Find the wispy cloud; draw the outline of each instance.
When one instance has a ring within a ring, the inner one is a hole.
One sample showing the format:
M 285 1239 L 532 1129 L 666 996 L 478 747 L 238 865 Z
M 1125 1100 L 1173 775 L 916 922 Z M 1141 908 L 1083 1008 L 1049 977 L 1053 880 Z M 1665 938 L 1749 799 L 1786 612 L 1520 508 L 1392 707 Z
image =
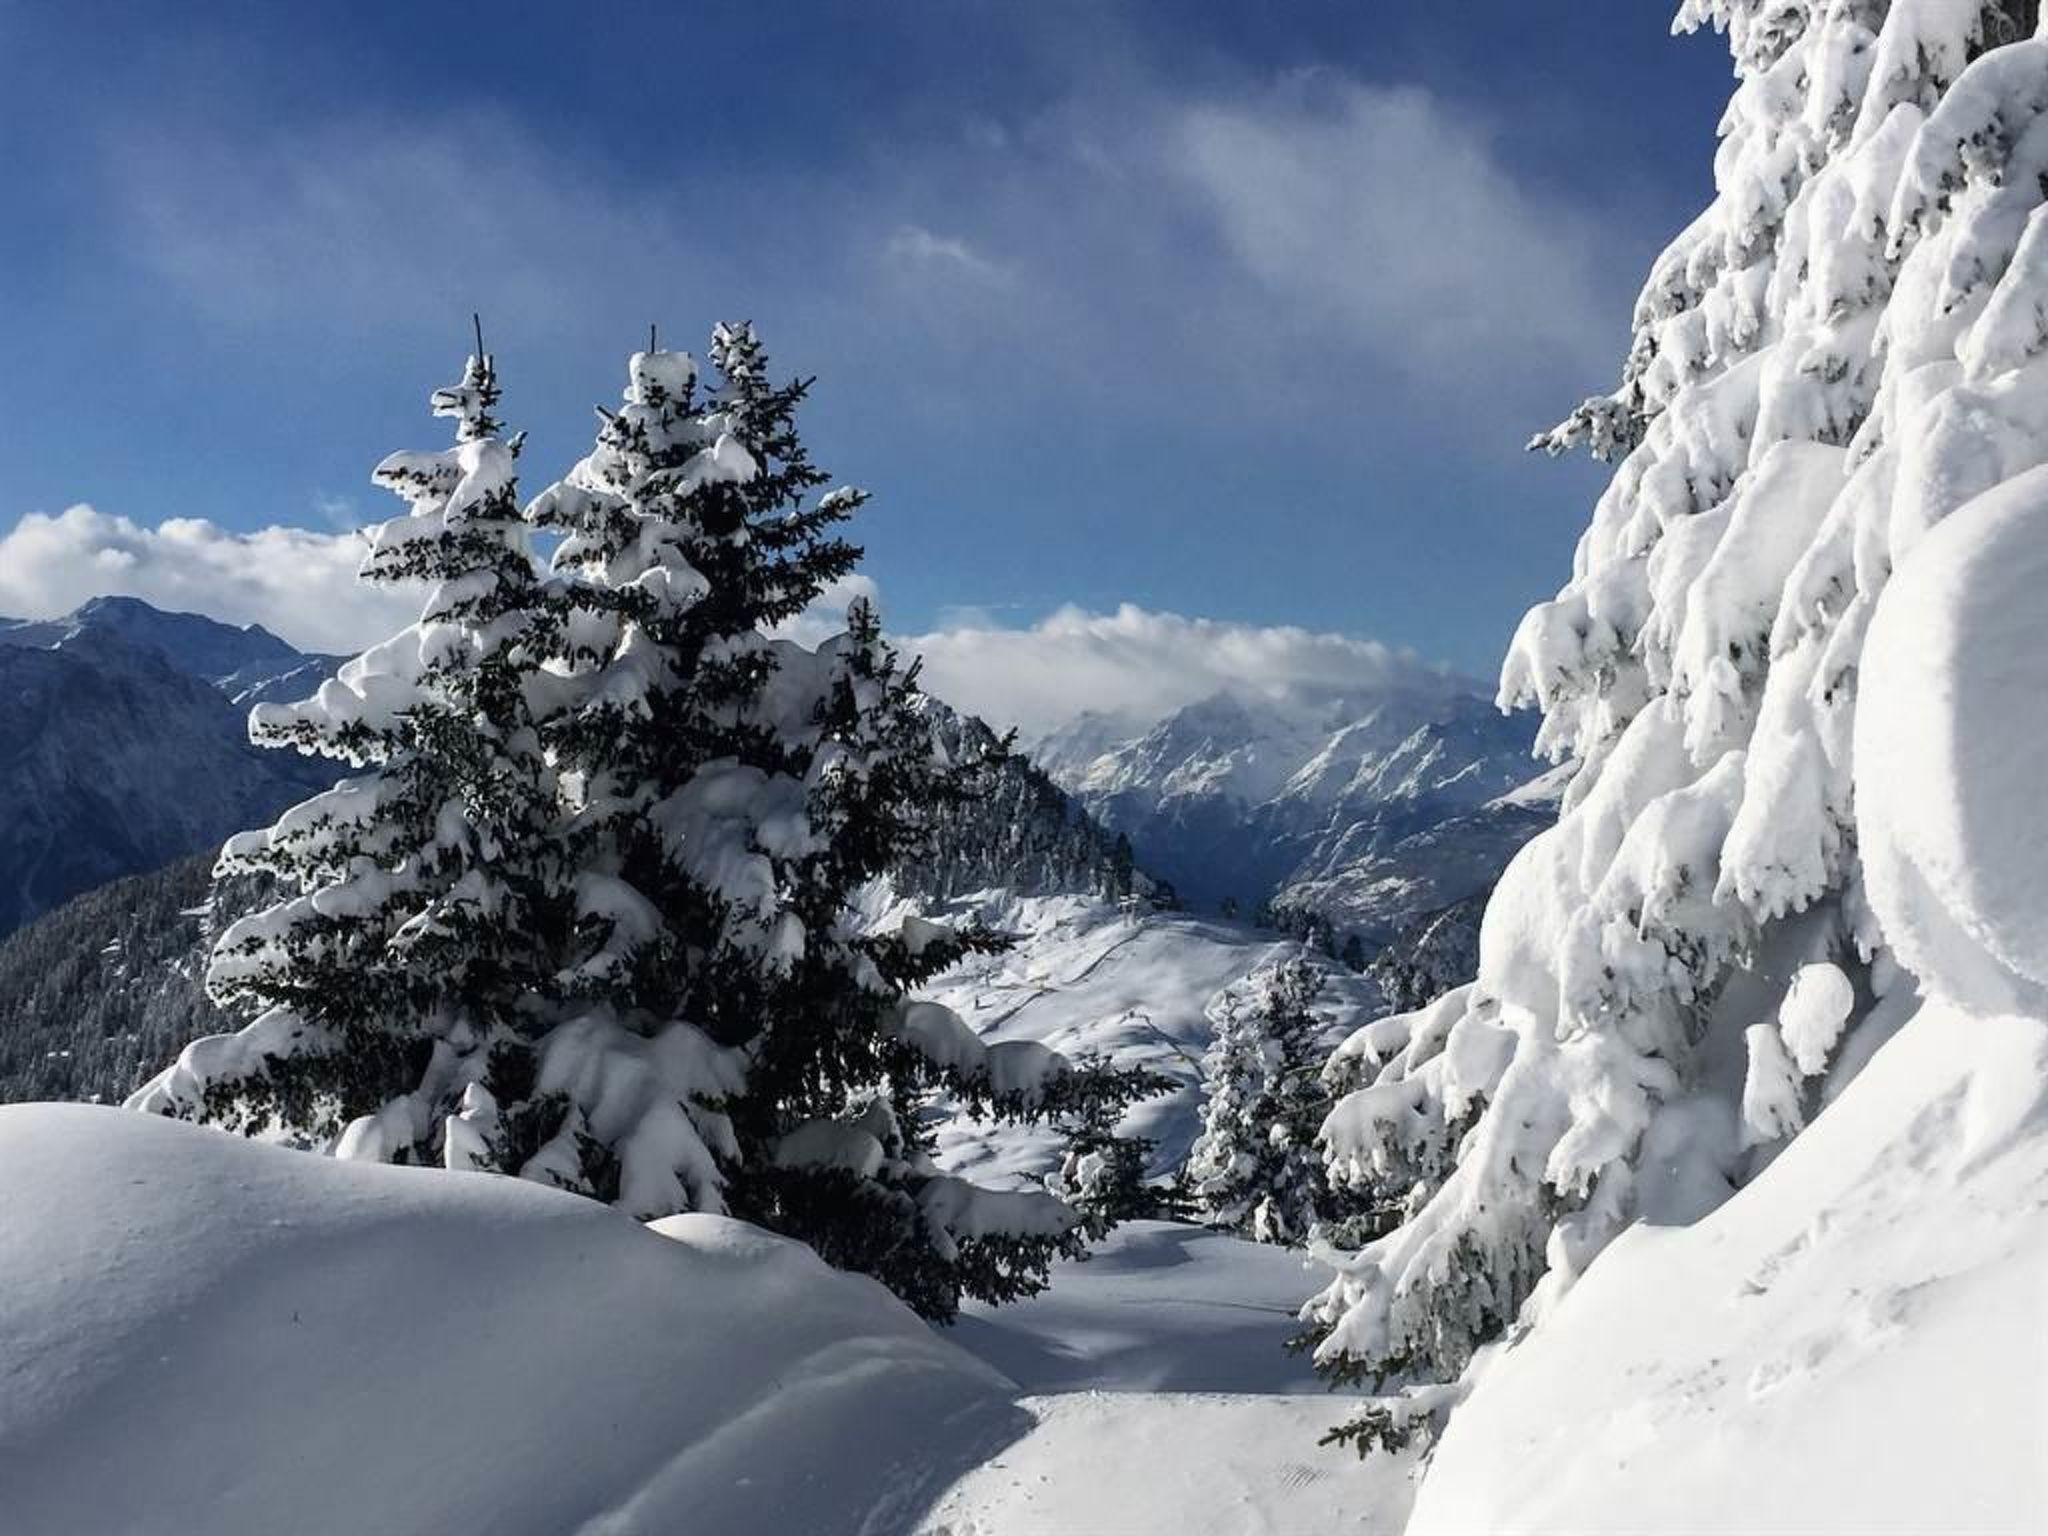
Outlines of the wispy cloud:
M 599 168 L 554 152 L 505 117 L 474 113 L 318 120 L 254 135 L 163 128 L 116 138 L 109 154 L 114 190 L 136 222 L 138 254 L 190 302 L 221 323 L 267 328 L 289 319 L 381 329 L 425 325 L 441 328 L 474 309 L 519 317 L 522 329 L 541 333 L 580 325 L 597 252 L 610 273 L 630 279 L 655 261 L 668 264 L 671 281 L 687 286 L 693 274 L 665 202 L 620 196 Z
M 1508 361 L 1603 367 L 1613 350 L 1600 284 L 1599 229 L 1591 218 L 1554 198 L 1539 197 L 1508 171 L 1491 136 L 1473 114 L 1415 86 L 1371 87 L 1320 70 L 1290 77 L 1258 94 L 1235 102 L 1191 104 L 1173 113 L 1168 153 L 1175 168 L 1212 212 L 1232 256 L 1265 290 L 1272 304 L 1311 326 L 1337 325 L 1396 369 L 1444 387 L 1468 388 Z
M 1380 395 L 1402 410 L 1418 386 L 1482 419 L 1511 452 L 1533 406 L 1524 380 L 1541 377 L 1545 401 L 1569 396 L 1558 369 L 1596 383 L 1610 350 L 1601 229 L 1589 214 L 1519 183 L 1476 113 L 1414 86 L 1378 87 L 1330 71 L 1193 91 L 1141 71 L 1084 75 L 1068 96 L 1028 120 L 881 150 L 828 181 L 791 168 L 690 167 L 686 187 L 636 181 L 631 163 L 585 162 L 488 113 L 333 119 L 257 135 L 165 128 L 117 139 L 109 158 L 116 194 L 142 233 L 134 248 L 172 290 L 224 323 L 261 327 L 298 315 L 355 333 L 446 325 L 475 307 L 514 318 L 526 336 L 584 338 L 688 303 L 794 326 L 824 369 L 868 359 L 905 382 L 966 356 L 981 373 L 983 408 L 999 418 L 1020 394 L 1096 397 L 1194 422 L 1208 415 L 1232 373 L 1266 381 L 1234 392 L 1234 410 L 1289 415 L 1288 380 L 1322 401 Z M 1029 343 L 1030 367 L 988 378 L 989 351 Z
M 1008 281 L 1011 275 L 1009 269 L 981 253 L 960 238 L 940 235 L 919 225 L 902 225 L 891 232 L 883 248 L 887 259 L 917 273 L 948 272 L 981 283 L 1000 286 Z

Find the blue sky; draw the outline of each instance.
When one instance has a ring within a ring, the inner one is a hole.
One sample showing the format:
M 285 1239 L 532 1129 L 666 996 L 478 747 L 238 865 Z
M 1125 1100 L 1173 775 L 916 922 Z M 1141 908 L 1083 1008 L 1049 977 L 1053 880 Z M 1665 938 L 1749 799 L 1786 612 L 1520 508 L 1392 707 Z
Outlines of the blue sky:
M 0 4 L 0 528 L 87 502 L 109 521 L 338 530 L 388 511 L 366 474 L 386 450 L 438 441 L 422 400 L 459 365 L 471 308 L 482 308 L 516 424 L 530 428 L 529 491 L 572 461 L 650 320 L 687 347 L 719 316 L 754 318 L 782 367 L 819 376 L 809 434 L 823 464 L 877 494 L 860 530 L 892 624 L 904 633 L 1030 625 L 1064 605 L 1343 632 L 1489 674 L 1521 609 L 1560 582 L 1600 473 L 1522 455 L 1525 437 L 1610 380 L 1647 259 L 1704 200 L 1729 67 L 1717 39 L 1669 39 L 1657 0 L 1305 0 L 1263 8 L 1203 3 L 569 4 L 516 7 Z M 0 544 L 0 606 L 23 607 L 30 543 Z M 137 556 L 97 551 L 110 575 Z

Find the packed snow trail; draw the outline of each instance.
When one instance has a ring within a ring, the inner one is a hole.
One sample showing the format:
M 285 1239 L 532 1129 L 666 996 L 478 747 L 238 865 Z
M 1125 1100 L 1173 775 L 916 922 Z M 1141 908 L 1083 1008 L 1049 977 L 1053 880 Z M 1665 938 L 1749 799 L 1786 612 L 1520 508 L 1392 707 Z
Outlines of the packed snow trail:
M 1294 1396 L 1092 1393 L 1021 1400 L 1038 1422 L 1024 1437 L 955 1484 L 917 1530 L 920 1536 L 1326 1536 L 1330 1533 L 1398 1533 L 1405 1522 L 1411 1493 L 1406 1467 L 1359 1461 L 1351 1452 L 1315 1443 L 1331 1420 L 1330 1403 Z
M 1411 1460 L 1356 1455 L 1317 1443 L 1347 1406 L 1324 1393 L 1302 1359 L 1285 1351 L 1299 1301 L 1316 1283 L 1300 1254 L 1174 1223 L 1137 1222 L 1120 1229 L 1087 1261 L 1059 1266 L 1049 1292 L 999 1309 L 970 1307 L 950 1336 L 1018 1383 L 1032 1427 L 946 1490 L 917 1527 L 920 1536 L 1300 1536 L 1308 1533 L 1401 1531 L 1413 1492 Z
M 1119 1229 L 1085 1261 L 1058 1265 L 1047 1293 L 996 1309 L 970 1305 L 948 1337 L 1016 1382 L 1029 1426 L 1021 1437 L 958 1478 L 915 1527 L 923 1536 L 1184 1536 L 1399 1531 L 1412 1495 L 1411 1463 L 1318 1445 L 1323 1433 L 1346 1416 L 1346 1402 L 1328 1396 L 1304 1359 L 1287 1351 L 1300 1303 L 1322 1283 L 1300 1254 L 1174 1223 L 1138 1222 Z M 958 904 L 1021 939 L 1010 953 L 965 962 L 926 988 L 989 1040 L 1031 1039 L 1070 1054 L 1102 1052 L 1121 1065 L 1143 1064 L 1180 1080 L 1178 1091 L 1136 1107 L 1124 1128 L 1158 1140 L 1157 1168 L 1179 1164 L 1198 1127 L 1200 1057 L 1214 1035 L 1217 1010 L 1254 975 L 1304 951 L 1257 930 L 1180 913 L 1132 915 L 1084 897 L 1025 898 L 988 892 Z M 1057 1144 L 1040 1130 L 955 1121 L 941 1130 L 941 1160 L 976 1177 L 1022 1177 L 1053 1164 Z M 1333 971 L 1324 998 L 1337 1034 L 1379 1010 L 1377 991 L 1367 979 Z

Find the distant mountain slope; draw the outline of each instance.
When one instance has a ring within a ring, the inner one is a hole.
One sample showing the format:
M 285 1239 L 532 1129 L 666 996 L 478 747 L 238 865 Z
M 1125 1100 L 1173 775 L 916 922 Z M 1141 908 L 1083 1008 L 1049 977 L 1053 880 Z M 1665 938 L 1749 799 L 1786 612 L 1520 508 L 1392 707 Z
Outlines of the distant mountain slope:
M 0 645 L 0 905 L 0 934 L 82 891 L 217 845 L 233 831 L 259 824 L 334 776 L 328 767 L 292 753 L 261 752 L 246 742 L 242 710 L 213 685 L 178 670 L 155 652 L 90 623 L 63 635 L 54 646 Z
M 1517 848 L 1554 818 L 1554 797 L 1526 790 L 1540 766 L 1532 757 L 1533 720 L 1503 715 L 1478 696 L 1446 688 L 1391 690 L 1362 700 L 1252 701 L 1222 694 L 1181 709 L 1138 737 L 1114 742 L 1103 719 L 1088 715 L 1039 743 L 1035 753 L 1051 775 L 1109 828 L 1130 835 L 1139 862 L 1167 880 L 1190 902 L 1212 909 L 1231 899 L 1247 909 L 1263 901 L 1317 912 L 1373 945 L 1385 943 L 1405 922 L 1488 888 Z
M 894 872 L 894 889 L 924 899 L 941 901 L 998 886 L 1019 895 L 1084 894 L 1115 900 L 1130 896 L 1171 906 L 1173 893 L 1135 863 L 1130 843 L 1104 827 L 1024 755 L 1013 752 L 995 763 L 980 799 L 971 805 L 929 807 L 936 824 L 933 857 Z M 983 722 L 928 696 L 924 703 L 941 750 L 957 761 L 993 754 L 1000 738 Z
M 71 901 L 0 940 L 0 1101 L 63 1100 L 119 1102 L 196 1034 L 223 1027 L 202 986 L 205 950 L 213 928 L 210 913 L 212 854 L 202 854 L 145 874 L 113 881 Z
M 954 921 L 973 917 L 1018 938 L 1006 954 L 970 958 L 923 989 L 990 1041 L 1032 1040 L 1071 1055 L 1101 1054 L 1119 1065 L 1144 1065 L 1176 1081 L 1173 1093 L 1137 1105 L 1125 1123 L 1127 1131 L 1152 1137 L 1158 1144 L 1151 1171 L 1162 1175 L 1180 1166 L 1197 1131 L 1201 1096 L 1200 1060 L 1214 1033 L 1217 1015 L 1256 973 L 1307 951 L 1295 941 L 1236 922 L 1140 909 L 1075 895 L 1022 897 L 996 889 L 955 899 L 935 914 Z M 984 1182 L 1028 1179 L 1058 1165 L 1058 1137 L 1044 1129 L 957 1120 L 940 1132 L 940 1158 L 946 1165 Z M 1328 979 L 1321 1005 L 1333 1043 L 1383 1010 L 1377 983 L 1324 961 Z
M 312 692 L 346 658 L 302 652 L 258 625 L 237 627 L 197 614 L 165 611 L 132 596 L 105 596 L 92 598 L 68 615 L 48 621 L 0 620 L 0 644 L 45 649 L 62 644 L 68 637 L 87 632 L 113 636 L 142 651 L 151 652 L 182 674 L 207 682 L 244 707 L 262 700 L 300 698 Z
M 339 658 L 302 653 L 259 626 L 235 627 L 199 615 L 167 612 L 129 597 L 99 597 L 57 620 L 0 620 L 0 936 L 79 892 L 216 847 L 231 833 L 258 824 L 339 776 L 335 765 L 293 753 L 259 750 L 247 742 L 245 720 L 252 703 L 309 695 L 339 665 Z

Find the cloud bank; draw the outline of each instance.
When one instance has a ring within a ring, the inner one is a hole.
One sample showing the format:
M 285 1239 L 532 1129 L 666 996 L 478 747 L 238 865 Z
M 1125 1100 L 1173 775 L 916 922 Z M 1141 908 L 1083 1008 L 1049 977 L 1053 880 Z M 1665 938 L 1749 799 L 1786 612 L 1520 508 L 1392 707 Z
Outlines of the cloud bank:
M 0 614 L 27 619 L 55 618 L 96 595 L 131 595 L 168 610 L 194 612 L 236 624 L 260 624 L 301 649 L 350 653 L 409 624 L 420 612 L 419 591 L 369 586 L 354 579 L 363 548 L 357 535 L 278 526 L 237 533 L 205 519 L 178 518 L 150 528 L 80 503 L 55 516 L 31 512 L 0 537 Z
M 1124 604 L 1105 614 L 1068 606 L 1025 628 L 957 627 L 897 639 L 904 652 L 923 655 L 925 687 L 939 697 L 1000 727 L 1016 726 L 1027 739 L 1055 729 L 1087 711 L 1108 715 L 1135 731 L 1186 705 L 1222 692 L 1263 698 L 1355 696 L 1397 687 L 1451 693 L 1474 685 L 1405 651 L 1363 638 L 1286 626 L 1261 626 L 1180 615 Z
M 1269 698 L 1355 695 L 1395 687 L 1447 691 L 1472 685 L 1406 651 L 1351 635 L 1201 618 L 1124 604 L 1107 613 L 1066 606 L 1028 626 L 1006 627 L 968 609 L 928 633 L 893 636 L 904 656 L 923 656 L 925 687 L 955 706 L 1035 737 L 1087 712 L 1106 714 L 1136 730 L 1187 704 L 1220 692 Z M 0 538 L 0 615 L 34 619 L 57 617 L 94 596 L 120 594 L 238 624 L 258 623 L 304 649 L 351 654 L 415 620 L 421 603 L 418 591 L 367 586 L 355 578 L 361 547 L 358 537 L 276 525 L 241 534 L 202 519 L 174 519 L 152 528 L 78 504 L 57 515 L 31 514 Z M 882 607 L 874 580 L 856 573 L 836 583 L 781 632 L 811 646 L 838 630 L 856 597 Z

